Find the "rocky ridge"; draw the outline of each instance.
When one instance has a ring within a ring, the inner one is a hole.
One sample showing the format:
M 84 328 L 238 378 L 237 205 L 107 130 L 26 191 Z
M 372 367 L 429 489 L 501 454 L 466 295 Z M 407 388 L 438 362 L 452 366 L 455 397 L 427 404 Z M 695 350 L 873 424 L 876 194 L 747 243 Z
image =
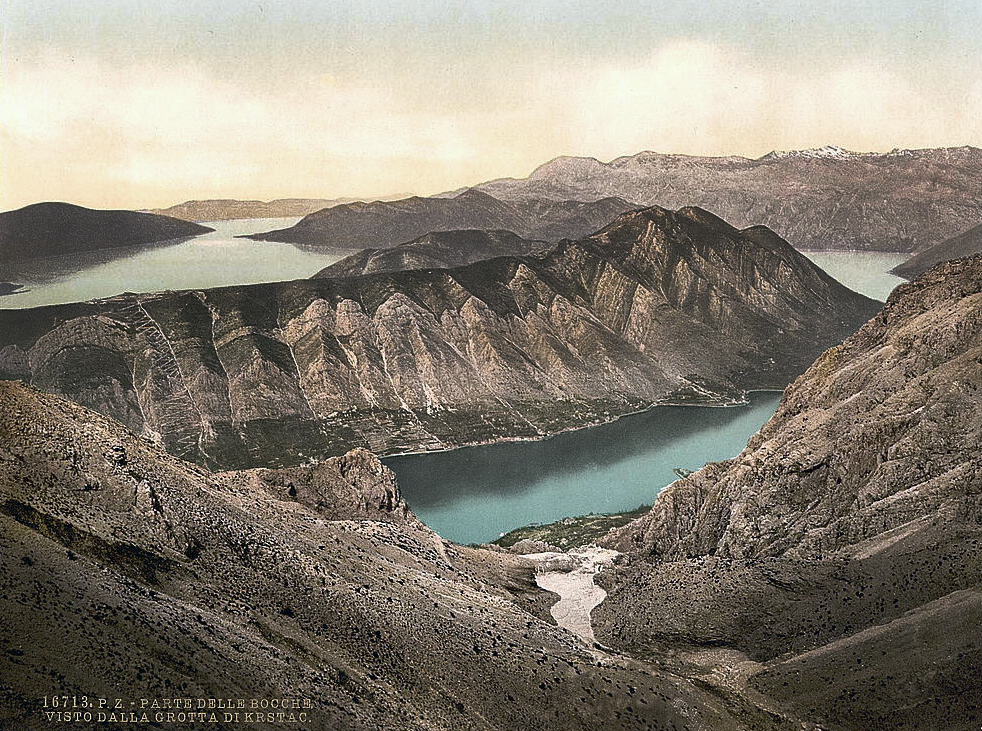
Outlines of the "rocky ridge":
M 909 280 L 915 278 L 941 262 L 982 253 L 982 223 L 958 235 L 921 251 L 892 269 L 891 273 Z
M 880 304 L 845 289 L 763 226 L 740 231 L 701 209 L 666 210 L 655 207 L 627 214 L 581 242 L 565 241 L 534 256 L 499 258 L 462 267 L 147 295 L 126 295 L 96 302 L 0 312 L 0 375 L 21 379 L 105 413 L 177 454 L 215 467 L 287 466 L 365 446 L 379 453 L 437 448 L 505 438 L 534 437 L 604 421 L 663 402 L 730 403 L 740 400 L 744 389 L 781 387 L 804 369 L 821 349 L 853 332 Z
M 609 598 L 593 615 L 599 641 L 640 656 L 687 644 L 686 662 L 701 664 L 718 683 L 761 691 L 829 729 L 971 729 L 980 722 L 982 646 L 977 629 L 982 618 L 982 454 L 979 449 L 982 424 L 982 256 L 941 264 L 915 282 L 897 288 L 882 311 L 853 336 L 827 352 L 786 391 L 777 412 L 736 459 L 709 466 L 667 487 L 647 515 L 611 533 L 604 544 L 631 553 L 632 559 L 602 578 Z
M 390 202 L 354 203 L 335 206 L 310 214 L 290 228 L 249 235 L 243 238 L 279 241 L 344 251 L 371 248 L 388 248 L 434 232 L 461 230 L 507 230 L 527 239 L 536 239 L 554 242 L 564 238 L 580 238 L 593 232 L 612 221 L 620 214 L 638 206 L 620 198 L 608 198 L 587 202 L 572 200 L 538 200 L 504 201 L 472 189 L 451 198 L 428 198 L 414 197 Z
M 504 201 L 577 199 L 587 201 L 615 195 L 642 205 L 656 204 L 672 208 L 693 205 L 710 210 L 737 226 L 764 224 L 801 250 L 846 250 L 919 251 L 953 236 L 978 223 L 982 214 L 982 150 L 972 147 L 893 151 L 885 154 L 853 153 L 832 146 L 816 150 L 769 154 L 757 159 L 738 157 L 704 157 L 643 152 L 604 163 L 592 158 L 560 157 L 541 166 L 525 179 L 507 178 L 486 182 L 473 187 Z

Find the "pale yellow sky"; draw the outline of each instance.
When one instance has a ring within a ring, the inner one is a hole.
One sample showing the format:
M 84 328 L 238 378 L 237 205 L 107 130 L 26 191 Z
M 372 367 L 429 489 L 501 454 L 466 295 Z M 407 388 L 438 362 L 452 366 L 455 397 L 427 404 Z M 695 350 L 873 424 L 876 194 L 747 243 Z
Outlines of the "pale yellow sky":
M 27 0 L 2 0 L 3 32 L 0 58 L 0 210 L 44 200 L 63 200 L 94 207 L 155 208 L 194 198 L 338 197 L 440 192 L 500 176 L 521 176 L 561 153 L 608 159 L 646 149 L 679 153 L 761 155 L 769 151 L 835 144 L 858 151 L 982 144 L 982 59 L 974 49 L 982 13 L 976 3 L 933 4 L 933 11 L 877 0 L 850 14 L 848 4 L 830 5 L 821 18 L 808 3 L 714 2 L 709 6 L 758 14 L 726 24 L 702 5 L 658 7 L 630 0 L 593 6 L 601 16 L 571 2 L 501 3 L 501 8 L 432 2 L 374 4 L 290 2 L 280 6 L 198 0 L 153 13 L 136 0 L 50 0 L 38 15 Z

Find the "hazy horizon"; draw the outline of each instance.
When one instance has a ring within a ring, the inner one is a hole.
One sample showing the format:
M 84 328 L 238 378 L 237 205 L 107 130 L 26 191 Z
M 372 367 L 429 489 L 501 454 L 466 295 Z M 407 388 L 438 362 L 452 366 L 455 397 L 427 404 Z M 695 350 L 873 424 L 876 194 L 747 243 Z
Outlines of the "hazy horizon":
M 362 2 L 290 0 L 272 3 L 197 0 L 151 6 L 131 0 L 0 0 L 0 211 L 55 199 L 98 208 L 159 208 L 192 199 L 365 198 L 436 194 L 500 177 L 523 177 L 549 159 L 565 155 L 611 159 L 643 151 L 756 158 L 768 152 L 835 145 L 858 152 L 970 145 L 982 148 L 982 63 L 976 40 L 982 32 L 982 6 L 968 0 L 929 4 L 870 0 L 855 8 L 844 0 L 818 7 L 801 0 L 743 0 L 655 5 L 637 0 L 579 4 L 570 0 L 475 2 Z
M 621 157 L 629 157 L 642 153 L 651 153 L 669 155 L 689 155 L 688 153 L 676 153 L 664 151 L 639 150 L 634 152 L 603 159 L 585 155 L 560 155 L 541 162 L 531 169 L 524 173 L 485 178 L 471 181 L 457 188 L 426 191 L 410 191 L 398 193 L 365 195 L 361 196 L 344 194 L 332 195 L 278 195 L 274 197 L 262 198 L 255 196 L 245 196 L 234 198 L 229 196 L 213 197 L 187 197 L 180 200 L 171 200 L 151 205 L 136 205 L 125 207 L 115 206 L 124 210 L 158 210 L 194 202 L 205 202 L 215 200 L 272 202 L 279 200 L 321 199 L 328 200 L 396 201 L 416 196 L 426 197 L 450 193 L 484 183 L 499 179 L 524 179 L 536 169 L 559 158 L 570 157 L 579 157 L 597 160 L 606 164 Z M 806 151 L 831 146 L 842 147 L 832 143 L 811 148 L 797 148 L 793 150 L 780 150 L 775 147 L 762 155 L 753 156 L 734 154 L 708 155 L 690 155 L 695 157 L 743 157 L 754 160 L 773 152 L 783 152 Z M 83 205 L 75 201 L 67 200 L 41 199 L 21 204 L 15 207 L 0 207 L 0 211 L 14 210 L 38 203 L 56 202 Z M 886 150 L 847 150 L 847 152 L 858 154 L 888 154 L 897 148 Z M 977 147 L 974 145 L 944 146 L 953 149 L 957 147 Z M 942 148 L 898 148 L 914 150 L 921 149 L 944 149 Z

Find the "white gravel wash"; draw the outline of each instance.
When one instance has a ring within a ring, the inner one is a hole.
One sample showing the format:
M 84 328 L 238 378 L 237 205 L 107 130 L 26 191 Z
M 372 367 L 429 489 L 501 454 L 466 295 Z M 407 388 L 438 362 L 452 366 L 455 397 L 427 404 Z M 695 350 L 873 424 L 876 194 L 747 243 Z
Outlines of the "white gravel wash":
M 590 647 L 595 644 L 590 612 L 606 598 L 606 592 L 594 583 L 594 576 L 604 567 L 611 564 L 619 552 L 594 546 L 587 546 L 567 553 L 553 552 L 525 554 L 525 557 L 535 561 L 537 565 L 536 582 L 539 587 L 559 595 L 560 599 L 550 610 L 558 625 L 578 636 Z

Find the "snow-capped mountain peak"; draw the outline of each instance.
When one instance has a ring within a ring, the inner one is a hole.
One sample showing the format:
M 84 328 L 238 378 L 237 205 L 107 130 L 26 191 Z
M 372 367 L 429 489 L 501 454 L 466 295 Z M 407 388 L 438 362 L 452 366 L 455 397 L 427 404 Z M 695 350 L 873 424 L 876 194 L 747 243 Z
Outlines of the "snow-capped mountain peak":
M 859 153 L 855 153 L 834 145 L 827 145 L 823 147 L 793 151 L 775 151 L 765 155 L 763 159 L 807 158 L 847 158 L 859 156 Z

